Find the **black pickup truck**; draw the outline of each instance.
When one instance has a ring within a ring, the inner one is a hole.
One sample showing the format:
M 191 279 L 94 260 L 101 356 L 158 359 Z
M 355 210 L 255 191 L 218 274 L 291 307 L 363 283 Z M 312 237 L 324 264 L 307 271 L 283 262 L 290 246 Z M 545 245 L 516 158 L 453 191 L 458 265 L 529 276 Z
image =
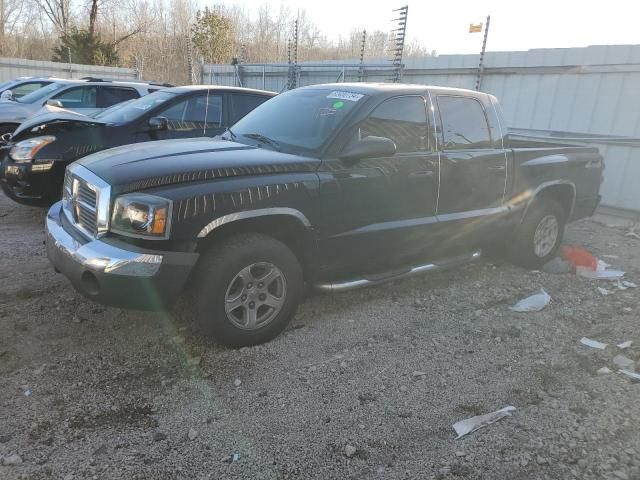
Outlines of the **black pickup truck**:
M 598 203 L 604 161 L 596 148 L 509 140 L 496 99 L 492 95 L 466 90 L 415 85 L 348 83 L 311 86 L 286 92 L 261 105 L 219 138 L 163 141 L 116 148 L 88 156 L 67 168 L 63 200 L 50 208 L 46 221 L 48 255 L 55 268 L 66 275 L 78 291 L 98 302 L 128 308 L 167 309 L 181 293 L 192 294 L 198 318 L 205 331 L 221 343 L 236 346 L 260 343 L 277 335 L 291 319 L 307 284 L 323 291 L 340 291 L 413 275 L 477 258 L 483 245 L 500 243 L 521 264 L 535 268 L 553 258 L 559 246 L 566 223 L 592 214 Z

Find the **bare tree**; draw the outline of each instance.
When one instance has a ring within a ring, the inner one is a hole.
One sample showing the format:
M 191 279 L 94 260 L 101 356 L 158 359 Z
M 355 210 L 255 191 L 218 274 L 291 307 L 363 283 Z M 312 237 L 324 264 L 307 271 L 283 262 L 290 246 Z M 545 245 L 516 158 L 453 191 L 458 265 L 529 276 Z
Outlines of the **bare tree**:
M 71 7 L 70 0 L 36 0 L 36 3 L 45 14 L 51 22 L 60 35 L 68 33 L 71 25 Z

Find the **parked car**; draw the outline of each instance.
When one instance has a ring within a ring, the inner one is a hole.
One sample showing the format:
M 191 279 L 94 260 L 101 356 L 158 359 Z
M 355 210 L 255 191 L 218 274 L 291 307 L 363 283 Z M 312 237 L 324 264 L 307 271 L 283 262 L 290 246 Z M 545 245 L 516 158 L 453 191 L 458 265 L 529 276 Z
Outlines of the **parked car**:
M 85 80 L 58 80 L 13 101 L 7 102 L 0 102 L 0 137 L 7 133 L 11 133 L 25 120 L 38 113 L 46 106 L 63 108 L 87 115 L 95 114 L 113 105 L 127 100 L 141 97 L 165 87 L 163 85 L 135 81 Z
M 0 101 L 14 101 L 34 91 L 61 79 L 49 77 L 21 77 L 0 83 Z
M 434 270 L 477 258 L 482 244 L 501 242 L 517 262 L 535 269 L 550 260 L 558 250 L 566 223 L 592 214 L 598 203 L 604 161 L 596 148 L 531 141 L 512 141 L 507 135 L 496 98 L 476 91 L 415 85 L 338 83 L 301 88 L 284 93 L 255 109 L 223 135 L 224 140 L 173 140 L 112 149 L 86 157 L 67 168 L 63 200 L 50 207 L 46 220 L 46 252 L 57 271 L 64 273 L 78 291 L 97 302 L 128 308 L 167 309 L 183 290 L 192 295 L 199 323 L 219 342 L 236 347 L 263 342 L 277 335 L 291 319 L 302 296 L 305 283 L 325 291 L 341 291 Z
M 165 89 L 121 105 L 117 105 L 93 117 L 65 111 L 39 115 L 25 122 L 18 127 L 10 140 L 0 152 L 0 186 L 10 198 L 18 202 L 33 205 L 49 205 L 61 197 L 65 169 L 68 164 L 88 154 L 115 146 L 155 140 L 211 136 L 219 135 L 254 108 L 274 96 L 273 92 L 239 88 L 211 86 L 191 86 Z

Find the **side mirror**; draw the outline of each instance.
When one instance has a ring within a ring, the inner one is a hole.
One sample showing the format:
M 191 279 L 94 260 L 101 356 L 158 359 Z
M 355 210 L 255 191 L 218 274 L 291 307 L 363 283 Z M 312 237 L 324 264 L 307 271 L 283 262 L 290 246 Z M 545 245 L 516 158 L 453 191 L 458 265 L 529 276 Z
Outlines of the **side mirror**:
M 10 90 L 4 90 L 0 95 L 0 100 L 3 100 L 10 101 L 14 100 L 14 96 L 12 91 Z
M 390 139 L 385 137 L 371 136 L 367 136 L 347 146 L 340 156 L 340 159 L 348 161 L 355 161 L 366 158 L 387 157 L 394 155 L 396 152 L 396 144 Z
M 148 131 L 160 131 L 168 129 L 168 121 L 166 117 L 151 117 L 148 122 Z
M 63 103 L 59 100 L 54 99 L 50 99 L 46 101 L 45 105 L 60 108 L 64 108 Z

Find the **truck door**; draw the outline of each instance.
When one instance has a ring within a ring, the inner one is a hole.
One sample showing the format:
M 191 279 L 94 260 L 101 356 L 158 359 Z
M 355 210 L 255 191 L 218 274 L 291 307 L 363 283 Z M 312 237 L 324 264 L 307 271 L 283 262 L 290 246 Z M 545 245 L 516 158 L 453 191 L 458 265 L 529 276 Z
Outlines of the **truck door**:
M 326 213 L 323 245 L 327 265 L 343 267 L 352 266 L 354 271 L 379 272 L 392 265 L 398 266 L 399 261 L 428 248 L 428 232 L 435 220 L 438 179 L 438 154 L 433 146 L 434 142 L 433 130 L 428 123 L 425 97 L 410 94 L 385 100 L 351 131 L 352 140 L 369 136 L 380 136 L 392 139 L 398 148 L 392 157 L 363 159 L 353 164 L 336 159 L 325 163 L 334 181 L 321 182 L 322 209 Z
M 437 95 L 441 136 L 441 175 L 437 214 L 441 230 L 450 231 L 449 238 L 461 238 L 484 227 L 490 228 L 491 223 L 504 212 L 504 199 L 507 170 L 507 158 L 496 128 L 492 137 L 487 112 L 479 99 L 469 96 Z

